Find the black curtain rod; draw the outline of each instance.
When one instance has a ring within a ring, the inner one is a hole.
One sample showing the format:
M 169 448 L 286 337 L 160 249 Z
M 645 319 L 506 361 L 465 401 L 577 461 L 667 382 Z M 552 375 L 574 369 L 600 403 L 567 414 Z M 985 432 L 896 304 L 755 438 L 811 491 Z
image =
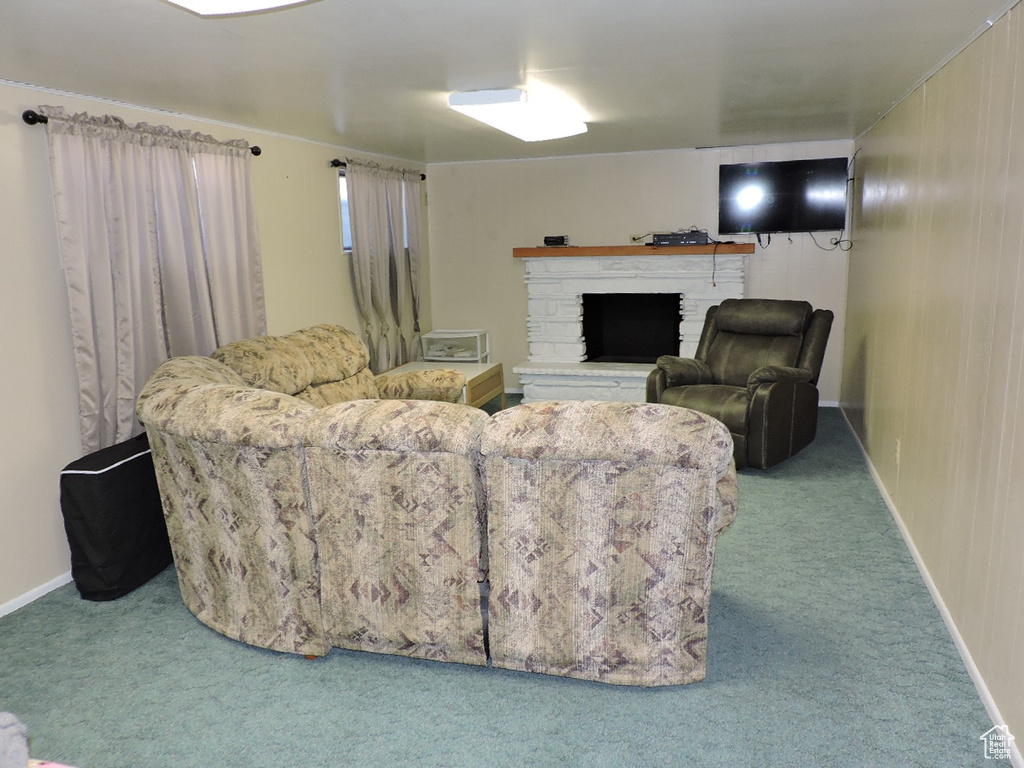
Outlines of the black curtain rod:
M 24 122 L 29 125 L 44 124 L 48 123 L 48 117 L 38 113 L 33 110 L 27 110 L 23 112 L 22 117 Z M 258 146 L 251 146 L 250 151 L 253 156 L 260 156 L 262 152 L 261 148 Z
M 343 161 L 339 159 L 335 158 L 330 163 L 330 167 L 335 168 L 343 169 L 347 167 L 347 164 Z M 426 175 L 421 173 L 420 176 L 421 181 L 426 179 Z

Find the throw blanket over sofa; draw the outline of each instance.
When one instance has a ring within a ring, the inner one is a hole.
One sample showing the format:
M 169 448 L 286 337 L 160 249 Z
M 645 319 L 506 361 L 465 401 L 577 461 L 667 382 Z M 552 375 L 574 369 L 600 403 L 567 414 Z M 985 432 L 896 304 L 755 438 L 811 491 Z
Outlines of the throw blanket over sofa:
M 356 372 L 361 381 L 337 386 L 327 371 L 353 365 L 328 361 L 327 349 L 348 349 L 353 335 L 322 326 L 286 337 L 248 340 L 224 347 L 213 356 L 170 359 L 154 373 L 139 399 L 138 414 L 148 431 L 184 604 L 202 621 L 222 634 L 259 647 L 308 655 L 325 655 L 332 646 L 481 665 L 486 664 L 485 630 L 494 665 L 624 684 L 659 685 L 697 681 L 704 676 L 708 600 L 716 536 L 736 515 L 736 482 L 730 434 L 718 421 L 686 409 L 654 404 L 565 402 L 520 405 L 490 417 L 484 411 L 449 402 L 381 399 L 368 388 L 376 382 L 378 395 L 400 384 Z M 491 588 L 489 629 L 479 584 L 489 577 Z M 446 389 L 419 381 L 412 389 L 437 394 Z M 445 372 L 435 383 L 462 384 Z M 355 392 L 364 397 L 337 402 L 338 396 Z

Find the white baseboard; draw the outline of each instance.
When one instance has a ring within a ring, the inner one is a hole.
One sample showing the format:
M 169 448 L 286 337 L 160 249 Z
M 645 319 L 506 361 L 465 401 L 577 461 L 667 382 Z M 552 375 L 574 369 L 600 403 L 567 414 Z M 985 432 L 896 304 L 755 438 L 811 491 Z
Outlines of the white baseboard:
M 844 409 L 839 408 L 849 427 L 866 461 L 873 480 L 888 508 L 936 606 L 975 686 L 986 710 L 994 725 L 1006 725 L 998 707 L 960 632 L 910 535 L 908 530 L 874 466 L 866 449 L 850 422 Z M 1011 763 L 1014 768 L 1024 768 L 1024 758 L 1015 739 L 1011 744 Z M 979 733 L 979 753 L 981 752 L 980 735 Z
M 54 590 L 72 581 L 71 571 L 69 571 L 12 600 L 0 605 L 0 617 L 5 616 L 34 601 Z

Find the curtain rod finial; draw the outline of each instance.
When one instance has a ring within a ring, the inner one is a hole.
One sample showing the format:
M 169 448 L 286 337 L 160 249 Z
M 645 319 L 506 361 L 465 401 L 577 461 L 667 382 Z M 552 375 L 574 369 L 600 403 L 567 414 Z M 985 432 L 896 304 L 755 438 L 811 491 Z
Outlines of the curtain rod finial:
M 22 117 L 24 122 L 29 125 L 44 124 L 48 123 L 48 118 L 44 115 L 40 114 L 30 109 L 23 112 Z
M 261 155 L 262 151 L 259 146 L 251 146 L 250 149 L 252 155 L 257 157 Z

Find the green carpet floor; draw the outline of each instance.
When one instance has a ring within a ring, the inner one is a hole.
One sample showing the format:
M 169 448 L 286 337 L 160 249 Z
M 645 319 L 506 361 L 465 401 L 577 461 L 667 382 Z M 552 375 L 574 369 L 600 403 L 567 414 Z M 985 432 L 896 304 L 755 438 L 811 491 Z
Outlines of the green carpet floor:
M 739 516 L 720 538 L 714 578 L 706 681 L 688 686 L 656 689 L 622 688 L 552 677 L 335 650 L 316 662 L 247 647 L 207 630 L 182 606 L 172 568 L 118 602 L 89 603 L 69 584 L 0 620 L 0 710 L 13 710 L 30 729 L 32 756 L 89 768 L 363 766 L 985 766 L 980 737 L 992 724 L 839 411 L 823 408 L 818 440 L 799 456 L 769 471 L 741 470 Z

